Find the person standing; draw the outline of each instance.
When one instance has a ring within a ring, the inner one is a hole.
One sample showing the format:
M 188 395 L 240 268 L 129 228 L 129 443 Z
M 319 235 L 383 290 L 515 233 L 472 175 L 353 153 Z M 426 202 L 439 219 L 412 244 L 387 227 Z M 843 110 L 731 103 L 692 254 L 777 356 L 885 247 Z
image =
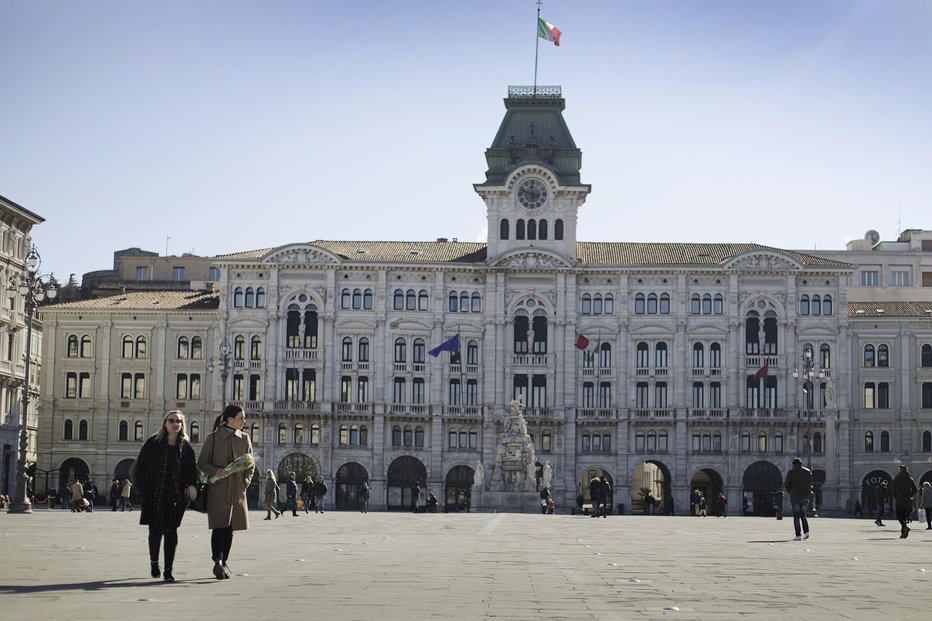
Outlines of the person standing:
M 540 495 L 541 513 L 546 514 L 550 499 L 550 492 L 549 488 L 545 487 L 541 490 Z
M 784 487 L 790 495 L 795 533 L 794 541 L 809 538 L 809 527 L 806 513 L 812 490 L 812 473 L 809 469 L 802 466 L 801 459 L 797 457 L 793 459 L 791 468 L 786 476 Z
M 924 511 L 927 524 L 927 530 L 932 530 L 932 483 L 925 481 L 922 485 L 921 491 L 920 504 Z
M 264 520 L 270 520 L 273 512 L 277 519 L 281 516 L 282 512 L 277 509 L 278 496 L 279 492 L 277 480 L 273 471 L 270 468 L 267 472 L 267 478 L 265 482 L 264 495 L 264 500 L 267 511 L 267 516 Z
M 118 479 L 114 478 L 112 481 L 109 495 L 109 499 L 111 507 L 112 512 L 116 512 L 120 496 L 121 490 L 120 484 Z
M 315 508 L 315 513 L 324 513 L 325 498 L 328 491 L 328 487 L 324 481 L 322 476 L 318 476 L 317 480 L 314 484 Z
M 179 410 L 171 410 L 164 416 L 161 429 L 144 443 L 137 458 L 134 469 L 137 488 L 144 498 L 139 523 L 149 528 L 148 544 L 152 578 L 162 577 L 167 582 L 174 582 L 173 566 L 178 540 L 177 532 L 189 503 L 196 499 L 198 478 L 194 450 L 186 439 L 184 414 Z M 159 550 L 164 538 L 164 572 L 160 575 L 159 562 Z
M 131 501 L 131 496 L 133 484 L 129 479 L 124 479 L 121 491 L 121 511 L 127 510 L 127 505 L 130 512 L 134 507 Z
M 717 500 L 718 508 L 718 512 L 716 516 L 727 517 L 727 498 L 724 492 L 720 492 Z
M 229 579 L 232 575 L 227 563 L 231 550 L 234 531 L 248 529 L 248 510 L 246 500 L 246 491 L 256 468 L 251 467 L 241 472 L 227 473 L 223 468 L 241 456 L 252 453 L 252 445 L 248 435 L 242 432 L 246 414 L 240 406 L 228 405 L 215 421 L 213 431 L 206 437 L 198 459 L 198 468 L 208 477 L 218 476 L 219 480 L 211 484 L 207 502 L 208 527 L 212 530 L 211 543 L 211 554 L 214 562 L 213 573 L 216 579 Z
M 704 494 L 701 492 L 699 493 L 698 510 L 698 517 L 707 517 L 707 500 Z
M 612 492 L 611 485 L 605 475 L 600 475 L 601 487 L 601 491 L 602 507 L 601 516 L 607 519 L 607 515 L 611 512 Z
M 885 509 L 888 493 L 887 481 L 882 481 L 877 490 L 877 508 L 878 512 L 875 524 L 882 527 L 885 526 L 882 521 L 885 513 Z
M 421 489 L 419 483 L 415 481 L 411 489 L 412 494 L 413 512 L 416 513 L 419 511 L 420 500 L 421 496 Z
M 289 479 L 286 483 L 286 510 L 290 509 L 294 517 L 298 516 L 297 509 L 297 499 L 298 489 L 296 479 L 296 474 L 293 472 L 289 472 Z
M 306 476 L 301 487 L 301 497 L 303 501 L 303 506 L 305 513 L 309 513 L 309 510 L 312 505 L 316 506 L 316 500 L 314 490 L 314 483 L 311 476 Z
M 901 533 L 900 538 L 907 538 L 910 530 L 907 524 L 911 515 L 913 502 L 913 498 L 918 490 L 916 483 L 908 472 L 908 467 L 904 464 L 900 464 L 898 473 L 893 480 L 892 487 L 892 492 L 895 510 L 897 519 L 901 526 Z
M 93 512 L 95 500 L 96 500 L 96 487 L 89 478 L 88 480 L 84 482 L 83 490 L 84 492 L 84 499 L 88 501 L 86 507 L 89 512 Z
M 698 490 L 693 489 L 690 495 L 690 515 L 694 516 L 698 516 L 699 494 Z
M 589 483 L 589 488 L 590 498 L 592 505 L 592 512 L 590 517 L 597 518 L 599 517 L 602 504 L 602 489 L 601 480 L 598 476 L 594 476 Z
M 773 506 L 777 520 L 783 520 L 783 515 L 784 493 L 782 489 L 774 493 L 773 498 Z
M 370 491 L 369 487 L 368 482 L 364 481 L 360 486 L 358 494 L 360 509 L 361 513 L 367 514 L 368 510 L 368 506 L 370 495 Z
M 70 490 L 71 506 L 72 512 L 79 512 L 84 510 L 84 488 L 81 482 L 76 479 L 72 485 Z

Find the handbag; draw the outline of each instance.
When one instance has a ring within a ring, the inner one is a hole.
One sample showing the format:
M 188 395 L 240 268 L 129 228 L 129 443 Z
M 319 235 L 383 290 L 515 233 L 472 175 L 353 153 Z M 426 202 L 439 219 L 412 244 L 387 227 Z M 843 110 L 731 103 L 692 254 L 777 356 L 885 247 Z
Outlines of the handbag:
M 191 506 L 196 512 L 207 513 L 207 502 L 210 485 L 209 480 L 199 481 L 196 487 L 197 489 L 197 495 Z M 213 446 L 214 439 L 211 437 L 211 457 L 210 461 L 212 464 L 213 458 Z

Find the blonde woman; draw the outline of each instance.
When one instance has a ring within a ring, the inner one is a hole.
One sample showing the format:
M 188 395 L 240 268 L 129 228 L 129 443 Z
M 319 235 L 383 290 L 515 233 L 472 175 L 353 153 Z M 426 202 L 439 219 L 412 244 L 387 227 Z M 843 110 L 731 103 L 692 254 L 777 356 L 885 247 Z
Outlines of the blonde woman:
M 159 547 L 164 538 L 164 571 L 161 575 L 166 582 L 174 582 L 173 563 L 178 540 L 177 531 L 189 502 L 196 498 L 196 485 L 198 478 L 194 452 L 185 435 L 185 415 L 179 410 L 172 410 L 165 415 L 160 430 L 145 441 L 134 466 L 136 487 L 143 497 L 140 523 L 149 527 L 148 543 L 152 578 L 160 578 L 159 559 Z
M 270 468 L 267 472 L 267 477 L 265 482 L 264 495 L 264 499 L 267 512 L 267 516 L 264 520 L 270 520 L 273 512 L 277 520 L 281 516 L 281 512 L 277 508 L 277 504 L 279 491 L 278 486 L 277 479 L 273 471 Z

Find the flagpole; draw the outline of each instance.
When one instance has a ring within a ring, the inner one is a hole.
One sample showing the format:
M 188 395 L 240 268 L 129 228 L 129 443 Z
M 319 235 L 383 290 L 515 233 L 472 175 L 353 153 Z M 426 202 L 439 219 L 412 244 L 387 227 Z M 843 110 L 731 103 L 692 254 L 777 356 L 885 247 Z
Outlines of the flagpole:
M 541 0 L 537 0 L 537 20 L 535 23 L 535 59 L 534 72 L 533 95 L 536 96 L 537 92 L 536 88 L 537 84 L 538 56 L 539 45 L 540 35 L 539 37 L 540 12 Z

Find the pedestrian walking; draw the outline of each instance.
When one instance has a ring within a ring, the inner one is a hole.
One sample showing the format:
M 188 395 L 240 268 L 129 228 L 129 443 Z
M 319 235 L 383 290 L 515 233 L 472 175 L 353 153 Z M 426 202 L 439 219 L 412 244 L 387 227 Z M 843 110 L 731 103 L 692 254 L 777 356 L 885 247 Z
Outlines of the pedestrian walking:
M 720 516 L 724 518 L 727 517 L 727 508 L 728 508 L 726 495 L 721 491 L 717 500 L 717 507 L 718 511 L 717 516 L 721 515 Z
M 550 499 L 550 492 L 549 488 L 545 487 L 540 491 L 540 500 L 541 510 L 542 514 L 546 514 Z
M 278 501 L 279 491 L 277 479 L 272 469 L 267 470 L 267 477 L 265 482 L 264 495 L 264 501 L 267 512 L 267 516 L 264 520 L 270 520 L 273 512 L 277 520 L 281 516 L 282 512 L 278 510 L 277 505 Z
M 704 494 L 701 491 L 699 494 L 699 500 L 698 517 L 707 517 L 707 500 Z
M 881 527 L 885 526 L 882 521 L 885 514 L 885 509 L 888 493 L 888 486 L 886 481 L 882 481 L 877 490 L 877 517 L 874 523 Z
M 211 543 L 211 554 L 214 562 L 213 573 L 216 579 L 228 579 L 233 575 L 228 566 L 234 531 L 248 529 L 248 510 L 246 500 L 246 491 L 256 469 L 252 467 L 240 472 L 228 473 L 223 469 L 237 458 L 252 453 L 252 445 L 248 435 L 242 432 L 246 414 L 240 406 L 228 405 L 215 421 L 213 431 L 205 439 L 198 461 L 198 468 L 208 477 L 220 477 L 217 481 L 211 484 L 207 500 L 208 527 L 212 530 Z
M 121 491 L 121 487 L 118 478 L 113 478 L 111 484 L 109 496 L 109 500 L 112 512 L 116 512 L 118 507 L 119 500 Z
M 699 496 L 699 490 L 693 489 L 690 495 L 690 515 L 694 516 L 698 516 Z
M 84 486 L 82 484 L 79 480 L 75 480 L 70 489 L 71 507 L 72 512 L 80 512 L 85 510 Z
M 324 513 L 326 495 L 328 491 L 328 487 L 324 481 L 323 476 L 318 476 L 317 480 L 314 484 L 315 508 L 315 513 Z
M 411 488 L 413 508 L 413 512 L 417 513 L 419 510 L 421 495 L 421 489 L 419 484 L 416 480 Z
M 803 466 L 799 457 L 793 459 L 791 468 L 786 476 L 784 486 L 790 497 L 792 508 L 795 534 L 794 541 L 809 538 L 809 526 L 806 514 L 810 497 L 812 493 L 812 472 Z
M 303 503 L 303 508 L 305 513 L 308 513 L 312 505 L 316 506 L 316 500 L 314 490 L 314 482 L 311 476 L 306 476 L 302 483 L 301 490 L 301 496 Z
M 929 481 L 925 481 L 922 485 L 922 491 L 920 500 L 920 504 L 925 514 L 925 518 L 927 525 L 927 530 L 932 530 L 932 485 Z
M 364 481 L 360 486 L 358 492 L 358 496 L 359 502 L 360 512 L 366 514 L 368 511 L 368 506 L 370 495 L 370 490 L 368 482 Z
M 134 506 L 131 501 L 131 497 L 133 485 L 129 479 L 124 479 L 122 484 L 121 495 L 121 511 L 126 511 L 128 506 L 129 511 L 133 510 Z
M 913 499 L 918 490 L 917 485 L 909 473 L 907 465 L 901 463 L 898 474 L 894 477 L 892 485 L 892 492 L 895 510 L 897 519 L 901 526 L 901 533 L 900 538 L 907 538 L 911 529 L 907 525 L 912 511 Z
M 165 415 L 160 430 L 143 444 L 134 466 L 134 476 L 137 487 L 143 498 L 140 524 L 149 526 L 148 545 L 152 578 L 160 578 L 159 551 L 164 539 L 164 571 L 160 573 L 165 582 L 174 582 L 173 563 L 178 542 L 177 530 L 181 523 L 189 503 L 196 499 L 198 477 L 194 451 L 185 436 L 185 416 L 181 410 L 172 410 Z
M 611 485 L 605 475 L 600 475 L 601 487 L 601 492 L 602 506 L 601 517 L 606 518 L 611 509 L 612 490 Z
M 602 503 L 602 489 L 600 477 L 594 476 L 589 483 L 589 491 L 592 507 L 591 517 L 598 518 L 600 514 Z
M 89 479 L 84 482 L 83 489 L 83 496 L 86 501 L 85 506 L 87 511 L 93 512 L 95 502 L 97 495 L 97 489 L 90 479 Z
M 286 510 L 290 509 L 294 517 L 298 516 L 297 509 L 297 500 L 298 488 L 296 480 L 296 472 L 289 472 L 289 479 L 286 483 Z
M 784 493 L 782 489 L 776 491 L 773 495 L 773 506 L 777 521 L 783 519 Z

